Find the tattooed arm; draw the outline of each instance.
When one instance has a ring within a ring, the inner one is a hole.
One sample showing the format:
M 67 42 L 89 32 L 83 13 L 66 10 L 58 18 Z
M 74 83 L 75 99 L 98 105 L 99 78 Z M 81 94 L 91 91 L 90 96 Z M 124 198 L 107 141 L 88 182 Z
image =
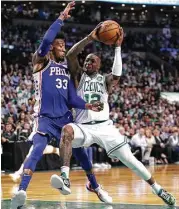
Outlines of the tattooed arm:
M 78 60 L 78 55 L 85 47 L 87 45 L 92 41 L 94 40 L 98 40 L 96 36 L 96 31 L 99 26 L 99 24 L 90 34 L 80 41 L 73 46 L 68 52 L 66 56 L 67 56 L 68 65 L 71 73 L 75 83 L 76 88 L 78 85 L 78 79 L 79 75 L 82 70 L 82 68 L 79 63 Z
M 88 36 L 86 37 L 74 45 L 68 52 L 66 56 L 67 56 L 68 65 L 72 76 L 74 80 L 76 88 L 78 85 L 78 79 L 79 75 L 82 70 L 82 68 L 79 63 L 78 58 L 78 54 L 83 50 L 86 45 L 90 43 L 92 39 L 91 40 L 90 36 Z

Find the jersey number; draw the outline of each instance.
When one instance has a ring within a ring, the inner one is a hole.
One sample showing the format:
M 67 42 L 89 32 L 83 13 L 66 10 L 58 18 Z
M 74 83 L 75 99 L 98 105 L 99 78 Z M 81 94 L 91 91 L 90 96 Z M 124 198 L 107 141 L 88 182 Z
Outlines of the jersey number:
M 93 95 L 87 94 L 83 95 L 85 96 L 85 100 L 87 103 L 91 103 L 92 104 L 97 101 L 100 101 L 101 96 L 97 94 L 91 94 Z
M 65 80 L 62 80 L 58 78 L 57 77 L 56 82 L 57 82 L 56 87 L 59 88 L 67 89 L 68 80 L 64 79 Z

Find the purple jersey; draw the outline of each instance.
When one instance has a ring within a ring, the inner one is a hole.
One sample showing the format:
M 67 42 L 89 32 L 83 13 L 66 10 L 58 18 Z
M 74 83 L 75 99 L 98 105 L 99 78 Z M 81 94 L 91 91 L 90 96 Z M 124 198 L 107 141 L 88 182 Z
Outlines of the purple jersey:
M 35 88 L 35 96 L 36 102 L 34 108 L 35 115 L 38 116 L 40 115 L 52 118 L 55 118 L 64 116 L 69 110 L 68 98 L 69 96 L 69 90 L 68 86 L 70 81 L 70 75 L 66 64 L 55 63 L 57 62 L 50 60 L 46 67 L 42 70 L 33 74 L 34 78 Z

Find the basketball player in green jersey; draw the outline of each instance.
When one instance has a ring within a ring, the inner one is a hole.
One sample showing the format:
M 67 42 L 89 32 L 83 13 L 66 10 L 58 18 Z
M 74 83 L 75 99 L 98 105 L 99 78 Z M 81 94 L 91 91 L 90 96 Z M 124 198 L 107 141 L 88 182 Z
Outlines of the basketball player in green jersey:
M 96 34 L 97 28 L 86 37 L 71 48 L 67 55 L 70 68 L 74 72 L 78 95 L 87 101 L 92 103 L 95 101 L 100 101 L 104 103 L 104 109 L 100 112 L 93 112 L 89 110 L 85 111 L 77 109 L 76 112 L 76 120 L 74 124 L 71 123 L 66 125 L 63 129 L 60 152 L 62 160 L 62 166 L 69 167 L 72 150 L 72 148 L 83 147 L 87 147 L 95 143 L 96 143 L 105 149 L 109 157 L 118 159 L 129 168 L 133 171 L 150 185 L 154 194 L 158 195 L 165 203 L 171 206 L 175 205 L 175 198 L 161 187 L 155 180 L 143 164 L 134 157 L 127 143 L 127 140 L 125 136 L 120 134 L 118 130 L 113 126 L 113 122 L 109 119 L 109 114 L 108 95 L 110 91 L 118 82 L 122 73 L 121 44 L 123 40 L 123 30 L 120 28 L 122 36 L 120 36 L 115 45 L 115 55 L 111 73 L 105 76 L 99 73 L 99 71 L 101 64 L 101 58 L 94 53 L 89 54 L 86 58 L 83 67 L 80 66 L 77 58 L 78 54 L 83 50 L 86 45 L 95 40 L 98 41 L 98 38 Z M 66 188 L 66 180 L 61 177 L 52 176 L 51 179 L 56 178 L 56 183 L 65 190 Z M 92 190 L 89 184 L 87 188 Z M 81 77 L 79 81 L 77 77 Z

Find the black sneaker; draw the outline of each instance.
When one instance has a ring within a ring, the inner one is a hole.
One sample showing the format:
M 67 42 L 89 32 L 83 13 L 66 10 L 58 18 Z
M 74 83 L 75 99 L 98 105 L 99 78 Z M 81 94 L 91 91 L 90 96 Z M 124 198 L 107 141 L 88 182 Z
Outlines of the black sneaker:
M 176 200 L 174 196 L 163 189 L 162 188 L 159 192 L 158 196 L 168 205 L 171 206 L 175 206 Z
M 55 174 L 53 175 L 52 175 L 50 180 L 51 184 L 52 187 L 57 189 L 62 193 L 60 194 L 67 195 L 71 194 L 70 184 L 70 180 L 66 178 L 63 176 L 59 176 Z

